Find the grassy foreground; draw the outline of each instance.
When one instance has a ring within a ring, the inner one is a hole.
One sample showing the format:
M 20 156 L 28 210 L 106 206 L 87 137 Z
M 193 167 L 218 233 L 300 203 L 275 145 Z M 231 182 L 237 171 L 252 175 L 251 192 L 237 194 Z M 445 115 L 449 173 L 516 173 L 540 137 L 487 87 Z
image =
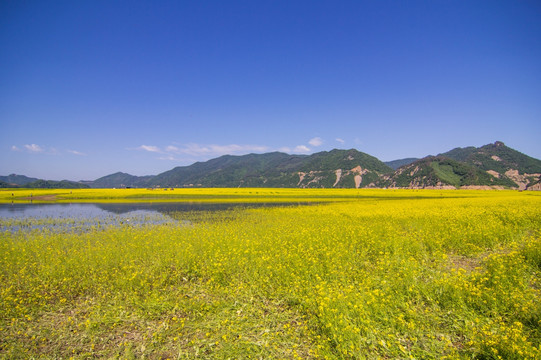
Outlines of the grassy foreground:
M 0 358 L 44 358 L 255 359 L 325 358 L 330 359 L 442 359 L 532 359 L 541 358 L 541 195 L 527 192 L 356 191 L 345 201 L 307 206 L 234 210 L 218 213 L 177 213 L 178 219 L 191 220 L 192 224 L 111 227 L 82 233 L 35 231 L 0 234 Z M 340 191 L 312 191 L 313 198 L 340 197 Z

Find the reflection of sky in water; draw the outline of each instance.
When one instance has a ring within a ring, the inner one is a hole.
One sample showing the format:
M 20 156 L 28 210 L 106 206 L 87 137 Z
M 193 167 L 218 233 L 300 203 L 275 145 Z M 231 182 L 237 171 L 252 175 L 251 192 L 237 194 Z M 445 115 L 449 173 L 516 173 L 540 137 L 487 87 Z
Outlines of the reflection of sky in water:
M 124 214 L 138 211 L 155 214 L 160 213 L 166 215 L 171 212 L 194 211 L 216 211 L 230 209 L 236 207 L 261 207 L 278 206 L 307 205 L 307 203 L 199 203 L 195 202 L 191 203 L 178 203 L 171 202 L 167 203 L 75 203 L 71 204 L 61 203 L 46 204 L 42 203 L 37 204 L 27 203 L 0 204 L 0 218 L 21 218 L 25 217 L 38 218 L 74 218 L 107 217 L 113 214 Z
M 79 203 L 67 204 L 63 203 L 45 204 L 24 203 L 0 204 L 0 231 L 10 231 L 40 229 L 48 229 L 58 231 L 82 231 L 109 226 L 139 226 L 153 224 L 168 224 L 185 226 L 191 222 L 187 221 L 178 221 L 167 215 L 173 212 L 196 211 L 217 211 L 230 209 L 236 207 L 258 207 L 303 205 L 307 203 L 201 203 L 178 203 L 170 202 L 168 203 Z
M 77 219 L 92 218 L 103 218 L 111 215 L 112 214 L 101 209 L 94 204 L 10 204 L 0 204 L 0 218 L 33 218 L 37 219 L 52 218 L 60 219 L 67 218 Z
M 10 231 L 40 229 L 45 229 L 63 231 L 83 231 L 108 226 L 138 226 L 150 224 L 181 224 L 160 211 L 149 206 L 138 204 L 114 204 L 108 210 L 108 204 L 84 204 L 0 204 L 0 226 L 3 231 Z

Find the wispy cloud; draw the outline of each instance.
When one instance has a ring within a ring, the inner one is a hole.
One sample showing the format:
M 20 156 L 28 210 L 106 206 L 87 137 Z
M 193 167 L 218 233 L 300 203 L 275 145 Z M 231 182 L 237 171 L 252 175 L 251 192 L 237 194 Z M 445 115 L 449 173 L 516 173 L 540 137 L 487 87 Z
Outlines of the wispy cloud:
M 166 156 L 162 156 L 157 159 L 162 160 L 175 161 L 179 161 L 182 159 L 177 159 L 175 156 L 171 155 L 164 155 Z
M 81 152 L 76 150 L 68 149 L 57 149 L 59 148 L 49 146 L 45 147 L 33 143 L 31 144 L 26 144 L 21 146 L 13 145 L 11 147 L 11 151 L 20 152 L 24 152 L 32 154 L 58 155 L 64 154 L 65 153 L 69 153 L 75 155 L 82 156 L 86 156 L 87 154 Z
M 281 152 L 303 154 L 310 153 L 314 147 L 321 146 L 325 141 L 319 137 L 314 137 L 308 141 L 308 145 L 298 145 L 293 147 L 285 146 L 276 149 L 264 145 L 250 144 L 209 144 L 189 143 L 183 144 L 175 143 L 175 145 L 160 146 L 150 145 L 141 145 L 135 148 L 129 150 L 140 150 L 160 155 L 156 159 L 170 161 L 201 161 L 224 155 L 241 155 L 251 153 L 261 153 L 277 150 Z M 335 139 L 338 141 L 342 139 Z
M 26 148 L 26 150 L 32 153 L 40 153 L 44 151 L 44 149 L 38 145 L 36 144 L 29 144 L 31 145 L 26 144 L 25 146 L 24 144 L 24 148 Z
M 67 150 L 67 152 L 75 155 L 82 156 L 86 156 L 87 154 L 74 150 Z
M 222 145 L 213 144 L 205 145 L 193 143 L 189 143 L 181 147 L 169 146 L 165 149 L 167 153 L 178 154 L 182 154 L 194 156 L 217 156 L 229 154 L 239 154 L 253 152 L 264 152 L 269 150 L 268 146 L 257 145 L 240 145 L 236 144 Z
M 323 144 L 323 140 L 319 137 L 315 137 L 311 139 L 310 139 L 308 143 L 311 145 L 315 147 L 321 146 Z
M 341 144 L 344 144 L 345 142 L 346 141 L 340 138 L 336 138 L 335 140 Z
M 167 152 L 175 152 L 179 151 L 179 148 L 175 146 L 169 145 L 171 146 L 167 146 L 165 150 Z
M 137 148 L 137 149 L 146 151 L 151 152 L 159 153 L 163 152 L 156 146 L 146 145 L 142 145 Z
M 293 152 L 298 153 L 305 153 L 310 152 L 310 150 L 307 146 L 303 145 L 297 145 L 293 150 Z
M 230 144 L 226 145 L 212 144 L 205 144 L 189 143 L 182 145 L 169 145 L 164 147 L 160 147 L 152 145 L 142 145 L 136 148 L 131 148 L 131 150 L 141 150 L 162 155 L 157 159 L 164 160 L 175 160 L 182 161 L 185 156 L 189 156 L 194 159 L 207 158 L 224 155 L 234 155 L 250 153 L 259 153 L 269 151 L 269 147 L 262 145 L 249 145 Z

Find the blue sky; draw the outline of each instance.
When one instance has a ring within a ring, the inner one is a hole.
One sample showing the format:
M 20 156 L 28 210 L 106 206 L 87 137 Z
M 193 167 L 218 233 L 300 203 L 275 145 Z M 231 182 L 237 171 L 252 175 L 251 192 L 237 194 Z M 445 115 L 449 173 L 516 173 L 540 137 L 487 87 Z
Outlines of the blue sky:
M 528 155 L 541 159 L 541 3 L 537 1 L 186 1 L 5 1 L 0 2 L 0 176 L 14 173 L 49 179 L 94 179 L 120 170 L 136 175 L 154 174 L 225 154 L 276 151 L 305 154 L 336 148 L 355 148 L 386 161 L 408 157 L 420 157 L 447 151 L 458 146 L 479 146 L 499 140 Z

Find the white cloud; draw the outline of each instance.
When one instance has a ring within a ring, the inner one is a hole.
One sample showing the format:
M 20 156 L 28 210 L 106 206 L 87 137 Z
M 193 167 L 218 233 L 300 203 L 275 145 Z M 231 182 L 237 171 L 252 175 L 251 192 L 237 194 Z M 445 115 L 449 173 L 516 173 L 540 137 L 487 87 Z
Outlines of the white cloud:
M 170 153 L 181 154 L 196 156 L 217 156 L 229 154 L 241 154 L 253 152 L 263 152 L 268 151 L 268 147 L 259 145 L 236 145 L 238 144 L 220 145 L 213 144 L 207 145 L 189 143 L 180 148 L 173 146 L 167 146 L 166 151 Z
M 249 153 L 260 153 L 269 151 L 269 147 L 260 145 L 246 145 L 230 144 L 226 145 L 189 143 L 182 145 L 169 145 L 165 147 L 161 147 L 150 145 L 142 145 L 136 148 L 129 148 L 129 150 L 142 150 L 153 153 L 162 154 L 158 159 L 163 160 L 186 161 L 186 156 L 190 156 L 193 161 L 225 155 L 241 155 Z
M 157 159 L 161 160 L 176 161 L 180 160 L 176 158 L 172 155 L 167 155 L 165 156 L 160 157 Z
M 340 138 L 336 138 L 335 140 L 340 143 L 343 144 L 346 142 L 344 140 Z
M 310 150 L 307 146 L 303 145 L 299 145 L 294 148 L 293 152 L 300 153 L 305 153 L 310 151 Z
M 149 145 L 142 145 L 136 149 L 142 150 L 149 151 L 147 152 L 152 152 L 161 153 L 160 149 L 158 147 Z
M 311 145 L 316 147 L 321 145 L 323 144 L 323 140 L 319 137 L 315 137 L 308 141 L 310 142 L 307 142 Z
M 167 152 L 175 152 L 180 151 L 178 150 L 180 149 L 175 146 L 169 145 L 171 146 L 167 146 L 165 150 Z
M 25 151 L 29 153 L 35 153 L 33 154 L 41 153 L 49 155 L 58 155 L 65 152 L 75 155 L 82 156 L 88 155 L 79 151 L 70 149 L 64 150 L 58 150 L 57 148 L 53 147 L 44 148 L 36 144 L 26 144 L 21 147 L 14 145 L 11 146 L 11 150 L 16 152 Z
M 29 144 L 23 146 L 30 152 L 35 153 L 43 152 L 45 150 L 38 145 L 34 144 L 27 145 Z
M 288 147 L 282 147 L 278 149 L 278 151 L 286 153 L 290 153 L 291 151 L 292 150 Z

